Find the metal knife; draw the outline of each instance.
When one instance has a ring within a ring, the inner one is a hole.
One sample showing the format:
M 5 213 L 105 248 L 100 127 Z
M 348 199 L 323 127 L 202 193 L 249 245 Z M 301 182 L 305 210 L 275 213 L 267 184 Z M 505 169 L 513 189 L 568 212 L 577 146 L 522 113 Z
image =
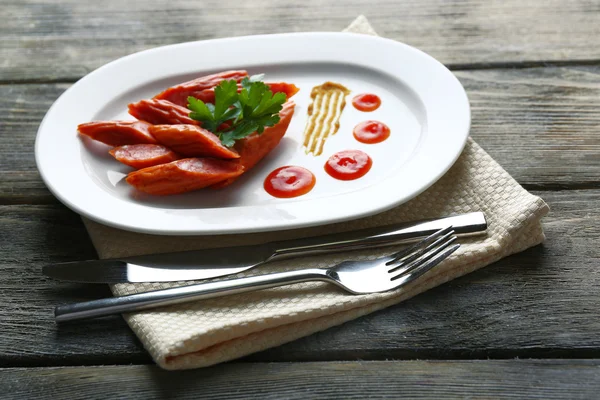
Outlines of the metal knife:
M 265 244 L 146 255 L 114 259 L 94 260 L 62 263 L 45 266 L 42 271 L 46 276 L 63 281 L 110 284 L 119 283 L 159 282 L 198 280 L 218 277 L 238 273 L 274 260 L 394 245 L 415 242 L 451 224 L 458 236 L 482 234 L 487 230 L 487 222 L 482 211 L 443 218 L 371 228 L 341 233 L 266 243 Z

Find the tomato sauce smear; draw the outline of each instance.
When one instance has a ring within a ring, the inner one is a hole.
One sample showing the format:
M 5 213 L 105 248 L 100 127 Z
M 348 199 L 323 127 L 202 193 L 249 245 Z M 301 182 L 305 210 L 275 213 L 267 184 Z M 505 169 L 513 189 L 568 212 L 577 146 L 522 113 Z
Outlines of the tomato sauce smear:
M 340 180 L 354 180 L 360 178 L 370 171 L 372 164 L 372 160 L 365 152 L 358 150 L 345 150 L 334 154 L 327 161 L 324 168 L 327 173 L 334 178 Z
M 390 128 L 382 122 L 370 120 L 361 123 L 356 126 L 353 131 L 353 134 L 356 140 L 362 143 L 369 144 L 373 144 L 382 142 L 387 139 L 390 135 Z
M 264 182 L 264 187 L 267 192 L 274 197 L 281 198 L 291 198 L 300 196 L 309 192 L 314 186 L 316 182 L 315 176 L 308 170 L 304 168 L 296 166 L 286 166 L 273 170 L 267 177 Z
M 357 109 L 364 112 L 370 112 L 378 109 L 381 104 L 381 99 L 377 95 L 369 93 L 363 93 L 365 94 L 360 94 L 354 97 L 352 101 L 353 106 Z

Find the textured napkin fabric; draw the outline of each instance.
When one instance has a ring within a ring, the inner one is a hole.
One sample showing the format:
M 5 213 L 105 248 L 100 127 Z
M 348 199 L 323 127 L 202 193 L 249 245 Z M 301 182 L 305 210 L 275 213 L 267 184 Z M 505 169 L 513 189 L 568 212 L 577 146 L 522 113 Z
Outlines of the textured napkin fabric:
M 509 255 L 541 243 L 544 239 L 540 220 L 548 211 L 547 205 L 539 198 L 528 193 L 498 164 L 473 141 L 469 140 L 459 159 L 444 177 L 418 197 L 392 210 L 362 219 L 320 227 L 258 234 L 203 237 L 167 237 L 132 233 L 105 226 L 83 219 L 101 259 L 133 255 L 258 243 L 307 236 L 311 236 L 482 210 L 488 218 L 489 228 L 486 236 L 460 240 L 462 247 L 447 260 L 416 281 L 399 290 L 380 294 L 354 296 L 326 283 L 313 282 L 172 306 L 123 316 L 159 365 L 167 369 L 184 369 L 202 367 L 233 359 L 288 342 L 393 305 L 443 283 L 478 269 Z M 347 253 L 271 263 L 238 276 L 244 276 L 303 268 L 326 267 L 348 258 Z M 176 286 L 169 283 L 157 284 L 122 284 L 111 287 L 115 295 L 124 295 Z M 360 16 L 347 30 L 360 33 L 375 34 L 365 18 Z M 352 259 L 374 258 L 394 252 L 394 249 L 353 252 Z

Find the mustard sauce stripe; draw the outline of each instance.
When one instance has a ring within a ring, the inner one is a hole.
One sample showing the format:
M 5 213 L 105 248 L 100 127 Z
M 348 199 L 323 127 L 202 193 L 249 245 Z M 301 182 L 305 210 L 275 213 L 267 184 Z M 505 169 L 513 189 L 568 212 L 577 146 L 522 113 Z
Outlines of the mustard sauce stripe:
M 313 96 L 313 102 L 310 106 L 312 113 L 307 123 L 305 130 L 305 134 L 304 145 L 307 149 L 307 152 L 312 139 L 312 133 L 315 127 L 315 123 L 319 116 L 322 112 L 322 104 L 324 95 L 318 94 L 315 96 Z M 316 107 L 316 112 L 314 111 Z
M 327 138 L 335 134 L 339 128 L 339 120 L 341 116 L 341 105 L 344 101 L 345 95 L 342 91 L 337 91 L 334 95 L 330 105 L 333 110 L 328 112 L 329 116 L 326 122 L 327 130 L 320 140 L 319 145 L 316 150 L 315 154 L 321 154 L 323 150 L 324 145 Z
M 311 92 L 312 102 L 308 109 L 309 118 L 304 133 L 304 140 L 303 144 L 306 149 L 306 153 L 312 153 L 316 156 L 321 155 L 326 140 L 337 132 L 339 128 L 339 121 L 345 105 L 345 96 L 351 92 L 339 83 L 327 82 L 319 86 L 314 87 Z M 315 113 L 315 106 L 317 109 Z
M 314 139 L 314 133 L 316 130 L 317 122 L 323 112 L 323 103 L 325 100 L 325 95 L 319 94 L 315 96 L 314 102 L 313 113 L 309 121 L 309 125 L 305 131 L 305 140 L 304 145 L 306 148 L 306 152 L 309 153 Z M 317 110 L 315 111 L 315 106 Z
M 309 149 L 313 154 L 318 155 L 315 151 L 318 145 L 320 139 L 323 134 L 323 130 L 325 127 L 323 123 L 326 119 L 330 113 L 332 97 L 334 93 L 328 92 L 324 96 L 324 100 L 321 114 L 318 120 L 313 133 L 313 140 Z

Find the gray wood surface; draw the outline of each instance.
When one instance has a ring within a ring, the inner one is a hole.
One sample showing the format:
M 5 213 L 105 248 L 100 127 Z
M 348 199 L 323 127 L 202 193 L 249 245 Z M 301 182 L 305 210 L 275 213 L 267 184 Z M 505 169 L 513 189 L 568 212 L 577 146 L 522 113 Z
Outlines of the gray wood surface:
M 377 399 L 400 398 L 423 399 L 454 399 L 458 398 L 481 399 L 596 399 L 600 383 L 600 360 L 521 360 L 483 361 L 334 362 L 328 363 L 284 363 L 228 364 L 200 370 L 171 372 L 152 366 L 121 366 L 19 369 L 0 370 L 0 387 L 4 388 L 3 399 L 45 398 L 50 399 L 105 399 L 109 398 L 178 399 L 347 399 L 362 398 Z
M 42 266 L 50 262 L 96 258 L 96 254 L 79 217 L 61 205 L 41 205 L 37 206 L 0 206 L 0 285 L 3 299 L 0 322 L 0 366 L 17 365 L 49 365 L 78 364 L 77 357 L 81 355 L 83 363 L 104 363 L 116 360 L 123 362 L 146 362 L 150 360 L 135 337 L 120 316 L 84 325 L 71 325 L 58 329 L 53 321 L 52 308 L 56 304 L 77 299 L 82 300 L 111 296 L 107 285 L 91 285 L 59 284 L 44 277 L 41 273 Z M 125 361 L 125 357 L 131 357 L 131 361 Z
M 40 177 L 36 167 L 34 155 L 34 146 L 37 130 L 46 112 L 59 95 L 71 85 L 68 84 L 26 84 L 22 85 L 0 85 L 0 204 L 29 203 L 56 203 L 57 201 L 47 189 Z
M 74 80 L 109 61 L 137 51 L 162 45 L 195 40 L 255 34 L 303 31 L 341 31 L 359 14 L 366 15 L 380 35 L 408 43 L 429 53 L 444 63 L 463 68 L 465 64 L 477 64 L 556 61 L 591 61 L 600 59 L 600 47 L 593 41 L 600 33 L 600 5 L 594 0 L 539 0 L 533 1 L 511 0 L 410 0 L 406 1 L 388 0 L 367 1 L 361 0 L 305 0 L 301 2 L 270 0 L 237 1 L 233 0 L 194 1 L 190 0 L 128 1 L 115 0 L 95 1 L 65 0 L 61 1 L 3 0 L 2 5 L 3 22 L 0 27 L 1 80 L 8 81 Z
M 164 0 L 149 1 L 3 0 L 0 5 L 0 266 L 0 285 L 3 301 L 0 310 L 0 385 L 2 398 L 250 398 L 384 398 L 394 396 L 418 398 L 597 398 L 600 391 L 600 300 L 599 296 L 600 174 L 600 6 L 599 0 L 390 0 L 220 1 Z M 46 263 L 96 257 L 79 217 L 57 202 L 41 181 L 34 162 L 33 145 L 38 125 L 51 104 L 70 84 L 101 65 L 136 51 L 184 41 L 254 34 L 302 31 L 341 31 L 360 13 L 367 16 L 379 34 L 419 47 L 452 68 L 468 91 L 473 110 L 472 136 L 522 184 L 549 202 L 552 211 L 544 221 L 547 242 L 396 306 L 294 342 L 256 354 L 239 361 L 202 370 L 171 373 L 150 365 L 151 359 L 120 317 L 56 326 L 51 311 L 56 304 L 109 296 L 107 287 L 69 284 L 44 279 L 39 270 Z M 447 361 L 358 361 L 363 360 L 438 359 Z M 522 360 L 528 358 L 568 358 L 572 360 Z
M 466 88 L 472 105 L 472 136 L 516 179 L 526 187 L 535 189 L 600 187 L 600 148 L 598 141 L 600 122 L 600 67 L 559 67 L 551 68 L 507 69 L 475 71 L 458 71 L 457 75 Z M 0 143 L 0 204 L 52 203 L 56 201 L 41 181 L 34 162 L 34 142 L 38 126 L 48 108 L 69 85 L 65 84 L 24 84 L 20 85 L 0 85 L 0 129 L 2 136 Z
M 430 359 L 537 357 L 600 357 L 600 299 L 596 290 L 600 285 L 600 276 L 597 272 L 600 248 L 591 245 L 592 239 L 600 236 L 600 190 L 535 192 L 549 202 L 552 212 L 544 221 L 548 239 L 545 244 L 505 259 L 484 269 L 446 284 L 402 304 L 280 347 L 253 355 L 249 359 L 258 361 L 389 359 Z M 7 366 L 70 365 L 113 363 L 150 362 L 148 356 L 119 317 L 55 326 L 51 309 L 58 304 L 110 295 L 104 286 L 74 285 L 45 279 L 40 272 L 41 266 L 50 262 L 88 258 L 94 255 L 79 217 L 58 205 L 16 205 L 0 207 L 0 224 L 5 228 L 0 234 L 0 280 L 7 317 L 1 319 L 0 364 Z

